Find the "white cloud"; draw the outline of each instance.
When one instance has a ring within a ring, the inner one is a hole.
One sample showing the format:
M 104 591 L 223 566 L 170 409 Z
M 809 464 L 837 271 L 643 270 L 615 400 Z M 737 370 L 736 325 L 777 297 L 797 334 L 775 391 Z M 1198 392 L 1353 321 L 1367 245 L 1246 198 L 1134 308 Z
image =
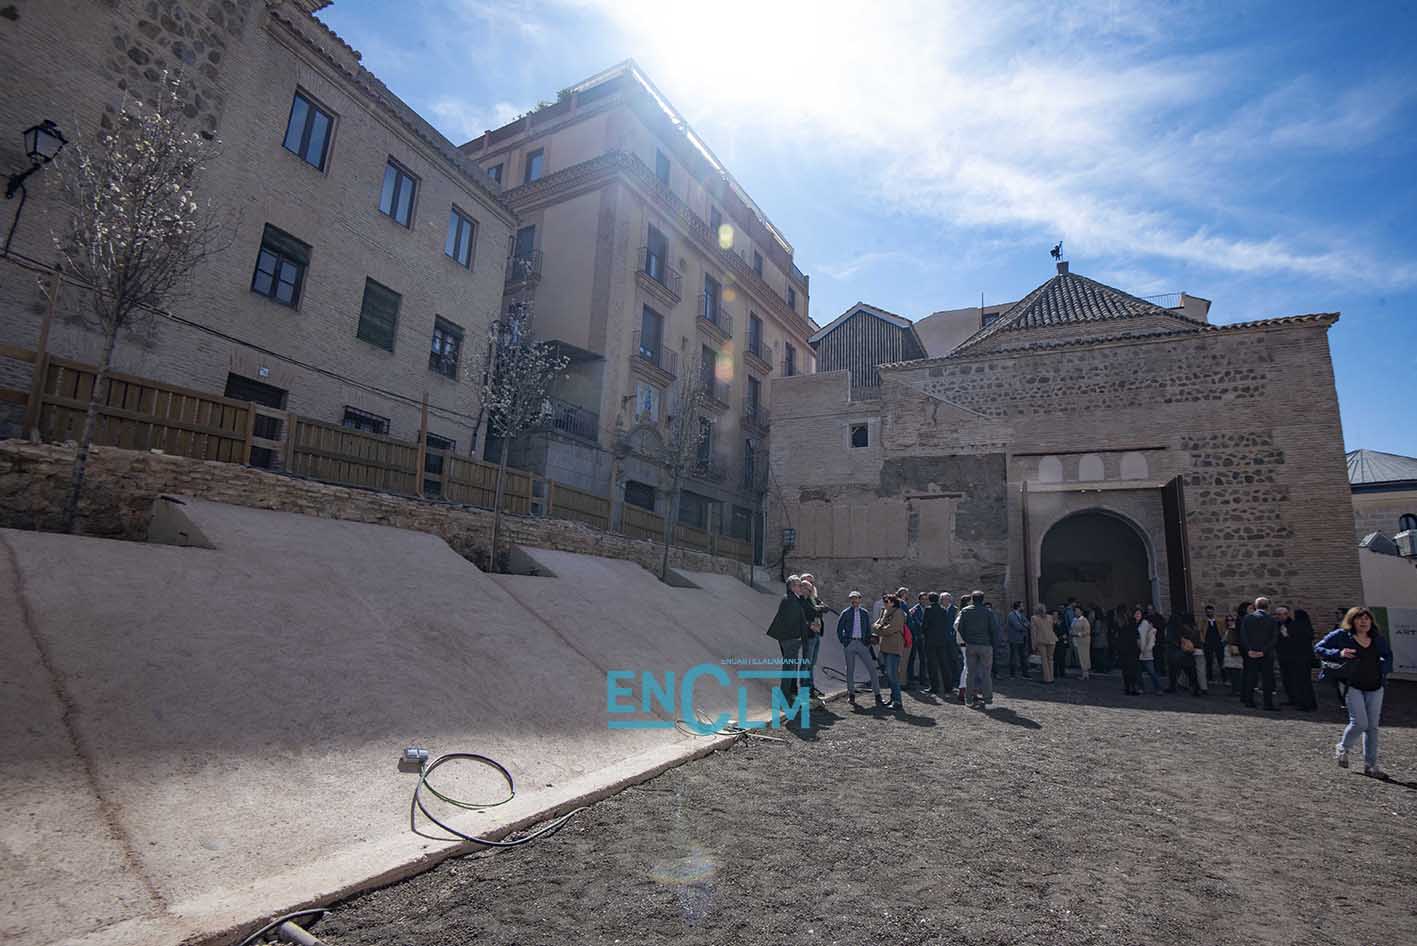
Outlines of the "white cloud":
M 891 263 L 903 264 L 922 270 L 932 268 L 932 264 L 927 260 L 908 252 L 899 250 L 865 252 L 836 263 L 818 263 L 813 265 L 813 271 L 835 280 L 845 280 L 868 268 Z
M 457 144 L 461 144 L 480 135 L 485 131 L 501 127 L 528 110 L 531 106 L 517 106 L 507 102 L 499 102 L 489 108 L 479 106 L 459 98 L 445 97 L 437 100 L 429 107 L 431 121 L 436 127 Z

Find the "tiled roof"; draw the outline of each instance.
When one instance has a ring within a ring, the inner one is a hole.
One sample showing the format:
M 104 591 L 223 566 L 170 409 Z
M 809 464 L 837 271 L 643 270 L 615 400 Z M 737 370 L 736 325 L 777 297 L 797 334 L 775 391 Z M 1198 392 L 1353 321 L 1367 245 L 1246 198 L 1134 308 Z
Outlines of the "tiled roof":
M 1417 458 L 1409 457 L 1365 449 L 1357 449 L 1346 454 L 1349 481 L 1351 485 L 1362 485 L 1406 481 L 1417 481 Z
M 1031 292 L 992 322 L 964 341 L 954 352 L 964 352 L 988 338 L 1001 334 L 1063 325 L 1160 317 L 1175 321 L 1178 329 L 1189 327 L 1197 331 L 1203 330 L 1206 324 L 1078 274 L 1061 272 Z

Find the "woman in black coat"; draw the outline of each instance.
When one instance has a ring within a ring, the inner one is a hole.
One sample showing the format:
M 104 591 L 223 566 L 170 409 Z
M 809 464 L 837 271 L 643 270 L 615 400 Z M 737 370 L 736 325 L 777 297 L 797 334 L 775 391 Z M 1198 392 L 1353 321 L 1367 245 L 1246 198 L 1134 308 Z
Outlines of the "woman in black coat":
M 1140 648 L 1138 634 L 1138 627 L 1142 619 L 1142 611 L 1138 607 L 1120 627 L 1116 641 L 1115 654 L 1121 667 L 1125 694 L 1130 695 L 1140 695 Z
M 1283 628 L 1276 647 L 1276 651 L 1281 677 L 1289 702 L 1302 711 L 1314 711 L 1318 707 L 1312 680 L 1312 669 L 1314 638 L 1314 628 L 1306 610 L 1299 609 L 1294 612 L 1293 617 Z

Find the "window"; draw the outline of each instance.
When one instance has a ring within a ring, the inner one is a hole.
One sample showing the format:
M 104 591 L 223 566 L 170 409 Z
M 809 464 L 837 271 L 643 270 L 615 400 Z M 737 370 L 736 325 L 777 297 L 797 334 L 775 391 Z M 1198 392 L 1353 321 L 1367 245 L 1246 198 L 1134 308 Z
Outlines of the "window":
M 716 376 L 717 353 L 711 348 L 704 345 L 701 349 L 700 372 L 700 382 L 705 391 L 712 395 L 714 391 L 714 384 Z
M 660 355 L 663 320 L 661 315 L 646 305 L 642 312 L 642 321 L 639 342 L 639 354 L 647 360 L 656 365 L 660 365 Z
M 544 149 L 537 149 L 527 154 L 525 161 L 524 183 L 529 183 L 539 179 L 543 175 Z
M 371 279 L 366 279 L 366 283 L 357 330 L 357 337 L 387 351 L 393 352 L 398 311 L 401 301 L 401 295 Z
M 449 378 L 456 380 L 458 375 L 458 364 L 463 338 L 463 332 L 461 328 L 439 317 L 435 317 L 435 324 L 432 337 L 429 364 L 430 369 Z
M 445 254 L 467 268 L 472 267 L 473 249 L 477 223 L 454 207 L 450 211 L 449 225 L 445 243 Z
M 659 419 L 659 411 L 661 396 L 659 389 L 645 382 L 637 382 L 636 387 L 635 416 L 637 421 L 642 420 L 657 423 Z
M 796 365 L 796 352 L 794 346 L 785 342 L 784 345 L 783 375 L 787 377 L 795 376 L 797 372 Z
M 292 307 L 298 306 L 304 273 L 308 266 L 310 246 L 284 232 L 268 224 L 264 228 L 262 241 L 251 285 L 252 291 L 268 297 L 280 304 Z
M 379 206 L 380 211 L 405 227 L 410 227 L 417 184 L 413 176 L 390 158 L 386 166 Z
M 703 317 L 714 324 L 718 324 L 721 287 L 717 280 L 706 274 L 704 278 L 704 288 Z
M 1399 526 L 1398 531 L 1400 532 L 1417 529 L 1417 514 L 1410 513 L 1401 515 L 1399 519 Z
M 746 439 L 744 445 L 743 487 L 749 489 L 753 488 L 755 481 L 757 454 L 752 439 Z
M 513 254 L 514 258 L 520 260 L 529 260 L 533 257 L 535 242 L 536 227 L 533 225 L 518 228 L 515 236 Z
M 680 496 L 679 509 L 679 522 L 692 527 L 702 529 L 706 527 L 708 518 L 708 507 L 711 500 L 698 494 L 687 491 L 683 491 Z
M 651 224 L 648 228 L 646 247 L 645 273 L 663 284 L 666 278 L 667 241 L 664 234 Z
M 709 226 L 713 240 L 722 242 L 721 238 L 722 216 L 720 211 L 715 207 L 710 206 L 710 211 Z
M 763 278 L 763 258 L 760 252 L 754 250 L 753 255 L 753 268 L 756 274 L 759 278 Z
M 300 92 L 295 92 L 283 145 L 289 151 L 297 155 L 309 164 L 321 170 L 325 168 L 333 122 L 333 116 Z
M 499 163 L 490 167 L 486 171 L 487 175 L 491 180 L 500 185 L 502 181 L 504 165 L 503 163 Z
M 452 440 L 429 432 L 425 434 L 427 449 L 425 453 L 424 484 L 424 496 L 429 497 L 441 497 L 442 477 L 445 456 L 431 452 L 435 450 L 450 454 L 455 450 L 456 442 Z
M 763 327 L 761 319 L 754 314 L 750 312 L 749 318 L 748 353 L 761 357 L 763 353 L 762 340 Z
M 796 295 L 795 288 L 791 286 L 787 286 L 787 304 L 794 312 L 796 308 Z
M 653 487 L 645 483 L 634 481 L 626 481 L 624 488 L 624 503 L 654 512 L 655 504 L 655 491 Z
M 747 381 L 745 411 L 750 417 L 757 417 L 761 402 L 761 383 L 758 378 L 749 375 Z
M 707 465 L 710 461 L 712 453 L 712 423 L 709 418 L 699 417 L 699 437 L 696 454 L 697 461 L 701 464 Z
M 850 426 L 850 442 L 852 448 L 864 448 L 869 446 L 869 432 L 868 425 L 864 424 L 855 424 Z
M 342 421 L 342 426 L 364 432 L 387 436 L 389 432 L 389 419 L 346 405 Z
M 670 182 L 670 161 L 663 151 L 656 149 L 655 162 L 656 160 L 655 171 L 656 176 L 666 187 Z

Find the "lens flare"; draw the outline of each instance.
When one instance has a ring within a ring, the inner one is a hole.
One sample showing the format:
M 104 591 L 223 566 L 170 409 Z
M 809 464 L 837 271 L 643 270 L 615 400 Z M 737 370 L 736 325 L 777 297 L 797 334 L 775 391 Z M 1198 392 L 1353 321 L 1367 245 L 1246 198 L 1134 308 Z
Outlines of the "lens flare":
M 724 223 L 718 229 L 717 237 L 720 248 L 724 250 L 731 250 L 734 244 L 734 232 L 733 228 L 730 224 Z

